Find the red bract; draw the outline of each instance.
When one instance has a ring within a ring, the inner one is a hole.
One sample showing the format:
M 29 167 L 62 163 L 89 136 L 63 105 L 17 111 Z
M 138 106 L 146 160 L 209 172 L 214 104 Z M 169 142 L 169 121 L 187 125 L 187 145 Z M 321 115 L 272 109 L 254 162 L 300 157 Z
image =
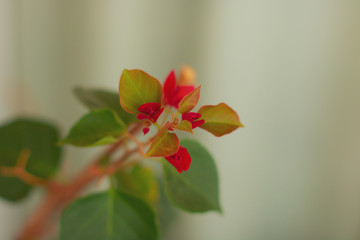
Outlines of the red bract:
M 161 108 L 161 105 L 158 103 L 146 103 L 140 106 L 139 105 L 138 111 L 141 113 L 136 117 L 140 120 L 147 119 L 155 123 L 159 117 L 162 113 L 164 109 L 165 108 Z
M 146 128 L 142 128 L 144 129 L 142 130 L 144 135 L 145 135 L 151 130 L 147 127 L 144 127 Z
M 180 146 L 178 151 L 174 154 L 165 158 L 166 160 L 176 168 L 179 173 L 180 173 L 189 169 L 191 162 L 191 157 L 186 148 Z
M 176 77 L 173 69 L 169 74 L 164 83 L 163 90 L 163 95 L 165 104 L 168 105 L 178 108 L 180 102 L 184 96 L 185 96 L 195 89 L 196 88 L 192 85 L 178 85 L 176 81 Z
M 191 122 L 192 126 L 192 130 L 193 129 L 200 126 L 205 123 L 205 121 L 204 119 L 196 121 L 197 119 L 201 118 L 201 114 L 192 112 L 188 112 L 190 113 L 186 113 L 182 114 L 182 120 L 186 120 L 190 122 Z

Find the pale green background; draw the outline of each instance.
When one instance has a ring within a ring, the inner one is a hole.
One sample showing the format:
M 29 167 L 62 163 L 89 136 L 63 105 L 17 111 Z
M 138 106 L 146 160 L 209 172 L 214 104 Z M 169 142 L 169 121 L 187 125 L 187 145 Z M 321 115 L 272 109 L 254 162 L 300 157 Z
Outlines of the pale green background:
M 214 104 L 224 101 L 237 110 L 246 128 L 220 139 L 205 133 L 201 134 L 204 143 L 216 157 L 221 179 L 221 196 L 224 214 L 182 215 L 182 221 L 176 224 L 165 238 L 171 240 L 200 240 L 204 239 L 241 240 L 356 240 L 360 238 L 360 93 L 360 1 L 333 0 L 277 1 L 273 0 L 211 1 L 138 1 L 0 0 L 0 120 L 4 121 L 20 113 L 46 117 L 62 125 L 64 133 L 85 111 L 72 96 L 71 88 L 78 85 L 103 87 L 116 90 L 120 74 L 124 68 L 141 68 L 162 80 L 171 68 L 178 69 L 184 63 L 194 67 L 198 74 L 198 82 L 203 84 L 201 104 Z M 19 207 L 0 200 L 0 240 L 13 240 L 16 231 L 38 198 L 36 194 Z M 66 158 L 83 163 L 82 151 L 72 148 L 67 151 Z M 67 164 L 71 173 L 76 172 L 71 165 Z

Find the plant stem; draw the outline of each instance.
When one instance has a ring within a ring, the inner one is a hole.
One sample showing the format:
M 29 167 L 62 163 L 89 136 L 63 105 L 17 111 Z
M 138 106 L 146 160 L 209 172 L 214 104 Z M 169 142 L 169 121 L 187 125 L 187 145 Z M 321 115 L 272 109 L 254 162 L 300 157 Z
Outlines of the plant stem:
M 105 175 L 112 174 L 119 170 L 126 161 L 129 156 L 139 151 L 139 148 L 137 147 L 129 151 L 124 152 L 120 158 L 106 166 L 101 166 L 100 164 L 104 158 L 109 157 L 121 146 L 125 139 L 122 138 L 110 147 L 86 168 L 82 171 L 69 183 L 62 184 L 55 182 L 47 182 L 48 186 L 46 195 L 43 201 L 33 213 L 28 218 L 22 230 L 17 238 L 19 240 L 37 240 L 43 238 L 54 221 L 58 218 L 61 211 L 68 204 L 86 187 L 95 180 L 104 177 Z M 142 128 L 142 124 L 139 123 L 132 128 L 129 132 L 133 135 Z
M 42 186 L 46 188 L 50 188 L 49 182 L 44 179 L 38 177 L 26 171 L 26 166 L 28 161 L 30 157 L 30 150 L 26 148 L 20 152 L 20 153 L 17 161 L 15 166 L 8 167 L 4 166 L 0 167 L 0 172 L 2 176 L 9 177 L 16 177 L 23 181 L 26 184 L 35 186 L 36 185 Z

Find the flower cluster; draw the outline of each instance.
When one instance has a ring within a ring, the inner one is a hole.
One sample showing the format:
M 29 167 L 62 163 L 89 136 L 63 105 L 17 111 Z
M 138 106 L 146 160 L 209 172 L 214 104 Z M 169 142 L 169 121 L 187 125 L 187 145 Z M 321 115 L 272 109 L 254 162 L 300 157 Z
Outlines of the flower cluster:
M 176 168 L 179 173 L 189 169 L 191 162 L 191 157 L 187 149 L 180 145 L 180 142 L 175 132 L 177 130 L 193 133 L 193 129 L 200 127 L 216 136 L 221 136 L 229 133 L 237 128 L 242 126 L 235 111 L 225 104 L 221 103 L 213 106 L 209 105 L 201 107 L 197 112 L 192 112 L 199 100 L 201 86 L 196 87 L 192 79 L 186 79 L 186 74 L 182 74 L 180 81 L 177 81 L 174 69 L 169 73 L 162 86 L 157 79 L 140 70 L 124 70 L 120 80 L 120 102 L 124 110 L 137 115 L 137 119 L 144 121 L 145 125 L 143 129 L 144 134 L 148 133 L 151 125 L 155 125 L 159 132 L 153 137 L 150 147 L 146 154 L 146 157 L 163 157 Z M 167 119 L 171 116 L 171 120 Z
M 195 87 L 194 85 L 181 85 L 177 82 L 174 70 L 172 70 L 169 74 L 165 80 L 163 87 L 163 97 L 162 101 L 163 105 L 159 103 L 154 102 L 142 104 L 137 108 L 140 113 L 136 116 L 140 120 L 146 120 L 146 127 L 142 129 L 144 134 L 147 134 L 150 130 L 148 126 L 156 123 L 158 119 L 163 112 L 165 107 L 169 109 L 175 108 L 177 111 L 179 107 L 179 104 L 184 97 L 194 91 Z M 188 170 L 191 162 L 191 157 L 186 148 L 182 146 L 180 146 L 177 151 L 177 152 L 168 156 L 164 156 L 166 160 L 176 168 L 179 173 Z M 202 116 L 199 113 L 187 112 L 182 114 L 182 119 L 190 122 L 193 129 L 200 126 L 205 123 L 205 120 L 197 120 Z M 175 116 L 171 122 L 167 122 L 166 126 L 169 131 L 174 131 L 177 124 L 179 120 Z

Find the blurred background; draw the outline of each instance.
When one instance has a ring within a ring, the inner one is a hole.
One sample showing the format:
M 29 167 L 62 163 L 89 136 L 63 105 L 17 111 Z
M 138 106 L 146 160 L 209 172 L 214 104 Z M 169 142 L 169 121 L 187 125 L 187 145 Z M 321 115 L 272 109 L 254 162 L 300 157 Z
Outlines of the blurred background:
M 2 123 L 19 114 L 44 117 L 59 124 L 64 134 L 86 110 L 73 97 L 72 88 L 76 86 L 98 87 L 117 90 L 119 78 L 124 68 L 141 68 L 162 81 L 172 68 L 179 70 L 183 63 L 192 66 L 197 72 L 197 81 L 203 85 L 201 104 L 227 103 L 238 112 L 245 128 L 219 139 L 205 132 L 198 131 L 203 142 L 215 157 L 219 169 L 223 215 L 213 213 L 194 215 L 183 213 L 163 238 L 167 240 L 197 240 L 201 239 L 246 240 L 352 240 L 360 238 L 360 8 L 360 0 L 322 0 L 286 1 L 269 0 L 177 1 L 124 1 L 96 1 L 0 0 L 0 119 Z M 27 214 L 31 211 L 37 199 L 36 193 L 22 205 L 15 205 L 0 199 L 0 240 L 11 240 Z M 85 151 L 68 147 L 65 157 L 79 160 L 80 167 Z

